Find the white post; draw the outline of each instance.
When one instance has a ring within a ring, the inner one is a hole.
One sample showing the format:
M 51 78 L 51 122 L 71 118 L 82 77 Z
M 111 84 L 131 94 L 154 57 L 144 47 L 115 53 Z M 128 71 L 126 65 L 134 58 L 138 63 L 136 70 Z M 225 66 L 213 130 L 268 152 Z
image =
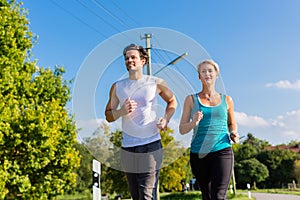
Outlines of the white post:
M 293 189 L 297 189 L 296 183 L 294 179 L 293 182 Z
M 101 200 L 101 194 L 100 181 L 101 169 L 101 165 L 99 161 L 98 163 L 98 161 L 94 159 L 92 164 L 93 168 L 93 187 L 92 185 L 93 193 L 93 200 Z
M 234 193 L 233 189 L 233 185 L 231 183 L 230 186 L 230 193 L 233 194 Z
M 251 193 L 250 188 L 250 184 L 248 182 L 247 186 L 248 192 L 248 198 L 251 199 Z

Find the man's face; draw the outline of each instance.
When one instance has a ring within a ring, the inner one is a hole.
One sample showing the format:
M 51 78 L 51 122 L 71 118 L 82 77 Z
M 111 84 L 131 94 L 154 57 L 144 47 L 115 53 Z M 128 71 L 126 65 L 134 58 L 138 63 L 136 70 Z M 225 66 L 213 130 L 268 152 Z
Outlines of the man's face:
M 141 70 L 145 64 L 145 59 L 141 59 L 140 56 L 140 54 L 138 50 L 130 50 L 126 52 L 125 59 L 125 64 L 127 68 L 128 71 L 133 70 Z

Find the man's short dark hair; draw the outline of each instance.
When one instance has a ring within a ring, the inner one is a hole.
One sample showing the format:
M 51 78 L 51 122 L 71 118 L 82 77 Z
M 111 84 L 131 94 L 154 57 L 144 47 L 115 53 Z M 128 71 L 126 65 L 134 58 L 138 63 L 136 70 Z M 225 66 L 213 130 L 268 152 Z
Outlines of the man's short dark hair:
M 149 57 L 147 52 L 142 46 L 134 45 L 136 44 L 131 44 L 127 46 L 126 46 L 123 51 L 123 55 L 126 56 L 126 52 L 131 50 L 135 50 L 139 51 L 140 56 L 143 60 L 143 58 L 146 59 L 146 63 L 148 63 L 148 61 Z

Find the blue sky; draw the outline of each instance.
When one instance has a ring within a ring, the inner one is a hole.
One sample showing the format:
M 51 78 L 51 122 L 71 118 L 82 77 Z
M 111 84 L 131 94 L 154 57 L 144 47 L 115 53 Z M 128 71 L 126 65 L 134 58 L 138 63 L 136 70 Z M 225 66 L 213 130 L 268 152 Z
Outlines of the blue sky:
M 285 1 L 273 0 L 233 1 L 184 1 L 137 1 L 131 0 L 125 1 L 109 0 L 105 1 L 93 0 L 68 0 L 64 1 L 54 0 L 23 0 L 23 7 L 29 10 L 30 30 L 38 36 L 38 40 L 33 49 L 33 56 L 39 66 L 50 67 L 57 65 L 63 65 L 66 70 L 65 79 L 75 79 L 75 83 L 71 87 L 76 89 L 76 81 L 80 73 L 93 53 L 97 53 L 98 47 L 102 50 L 98 56 L 99 68 L 104 70 L 98 79 L 93 100 L 89 101 L 85 95 L 81 95 L 81 101 L 83 111 L 87 104 L 93 104 L 95 112 L 84 116 L 70 104 L 70 109 L 76 117 L 77 125 L 83 129 L 78 135 L 87 134 L 92 131 L 104 116 L 104 109 L 110 85 L 126 73 L 121 54 L 125 43 L 135 42 L 145 47 L 145 40 L 141 40 L 138 36 L 145 34 L 145 31 L 151 31 L 155 33 L 151 39 L 153 46 L 153 63 L 157 63 L 157 69 L 186 51 L 189 55 L 160 75 L 164 78 L 170 80 L 170 87 L 179 88 L 182 84 L 178 77 L 174 78 L 176 73 L 182 74 L 185 81 L 192 85 L 192 90 L 200 90 L 201 86 L 194 69 L 192 59 L 194 49 L 185 47 L 185 39 L 177 39 L 181 36 L 202 46 L 208 56 L 220 64 L 222 91 L 234 98 L 236 115 L 240 135 L 246 135 L 249 131 L 259 138 L 266 140 L 273 144 L 287 143 L 300 138 L 300 38 L 300 1 L 294 0 Z M 163 32 L 155 30 L 167 30 L 174 45 L 169 44 L 168 49 L 163 48 L 164 42 Z M 176 132 L 181 110 L 180 106 L 171 123 Z M 109 65 L 101 66 L 101 62 L 111 55 L 116 57 Z M 185 95 L 183 89 L 178 90 L 179 100 Z M 111 48 L 101 49 L 107 42 L 111 42 Z M 88 80 L 82 84 L 82 88 L 89 88 Z

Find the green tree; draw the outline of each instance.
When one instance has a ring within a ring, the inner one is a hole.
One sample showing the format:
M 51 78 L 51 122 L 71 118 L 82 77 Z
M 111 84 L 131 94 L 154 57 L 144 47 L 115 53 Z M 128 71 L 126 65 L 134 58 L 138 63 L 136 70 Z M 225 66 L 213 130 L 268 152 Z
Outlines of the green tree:
M 26 11 L 21 8 L 21 3 L 15 3 L 15 1 L 0 0 L 0 75 L 0 182 L 0 196 L 3 200 L 4 198 L 21 199 L 48 199 L 69 190 L 75 186 L 76 180 L 76 175 L 75 170 L 79 165 L 79 157 L 77 152 L 74 147 L 76 140 L 76 128 L 73 117 L 69 115 L 65 107 L 70 98 L 69 82 L 63 80 L 62 76 L 64 72 L 63 67 L 55 67 L 55 70 L 41 68 L 37 67 L 35 62 L 30 60 L 30 53 L 34 40 L 32 34 L 29 30 L 29 23 L 26 17 Z
M 235 148 L 233 148 L 234 150 L 235 162 L 237 163 L 243 160 L 252 159 L 250 158 L 255 158 L 257 154 L 257 149 L 251 145 L 247 143 L 242 145 L 236 144 L 235 143 Z
M 258 152 L 262 151 L 266 148 L 264 147 L 270 146 L 270 145 L 268 141 L 259 139 L 254 137 L 255 136 L 251 133 L 248 133 L 247 138 L 247 139 L 243 141 L 243 144 L 248 144 L 254 147 L 257 151 Z
M 292 151 L 288 150 L 282 150 L 278 148 L 274 149 L 276 150 L 270 150 L 264 151 L 260 153 L 257 155 L 257 159 L 266 166 L 267 166 L 270 174 L 269 178 L 267 179 L 267 183 L 272 184 L 269 186 L 274 187 L 280 187 L 283 185 L 281 184 L 286 184 L 290 182 L 294 179 L 295 179 L 294 174 L 294 163 L 296 159 L 296 153 Z
M 299 148 L 300 142 L 296 140 L 292 140 L 286 145 L 291 146 L 298 146 Z
M 86 149 L 93 157 L 95 159 L 101 162 L 101 187 L 102 193 L 117 194 L 121 193 L 126 196 L 130 196 L 129 195 L 125 173 L 112 167 L 119 166 L 119 161 L 120 153 L 119 151 L 121 147 L 121 131 L 117 130 L 118 131 L 111 132 L 108 123 L 102 123 L 94 132 L 91 137 L 84 138 L 83 145 Z M 88 181 L 85 185 L 88 185 Z M 90 163 L 91 166 L 91 160 Z
M 164 148 L 164 156 L 163 167 L 160 172 L 160 176 L 159 180 L 160 184 L 160 191 L 164 192 L 165 191 L 175 192 L 176 191 L 181 191 L 182 189 L 181 181 L 188 182 L 192 177 L 192 175 L 189 164 L 189 157 L 188 152 L 185 148 L 181 147 L 179 142 L 175 141 L 173 135 L 174 131 L 169 128 L 166 130 L 161 132 L 162 139 L 162 143 Z
M 110 150 L 111 155 L 107 159 L 107 164 L 103 167 L 106 169 L 106 173 L 101 177 L 103 180 L 103 187 L 108 193 L 113 194 L 122 194 L 123 197 L 129 197 L 129 191 L 128 189 L 126 177 L 124 172 L 119 170 L 112 167 L 110 166 L 121 166 L 120 161 L 120 155 L 122 132 L 119 130 L 117 130 L 111 133 L 105 132 L 107 134 L 104 134 L 109 140 L 110 143 L 106 146 L 111 145 Z
M 112 168 L 111 166 L 120 166 L 120 160 L 115 158 L 120 158 L 121 138 L 122 133 L 118 130 L 110 133 L 109 127 L 103 123 L 99 127 L 93 135 L 93 137 L 85 138 L 84 141 L 86 147 L 96 158 L 101 158 L 102 162 L 105 162 L 102 164 L 101 185 L 103 193 L 115 194 L 119 193 L 125 196 L 129 196 L 129 195 L 125 173 L 123 171 Z M 189 165 L 189 156 L 184 148 L 180 147 L 178 142 L 175 141 L 172 135 L 174 131 L 169 128 L 165 131 L 161 131 L 162 142 L 164 150 L 164 162 L 166 165 L 160 170 L 160 191 L 180 191 L 182 187 L 180 183 L 182 180 L 187 181 L 192 177 Z
M 294 174 L 295 178 L 299 185 L 300 181 L 300 160 L 296 160 L 295 163 L 294 167 L 295 165 Z
M 80 169 L 79 167 L 76 171 L 77 175 L 76 182 L 76 191 L 80 193 L 92 188 L 92 165 L 93 157 L 83 143 L 77 143 L 75 146 L 75 147 L 79 152 L 81 158 L 80 163 Z
M 252 159 L 249 159 L 241 161 L 235 165 L 235 169 L 236 175 L 237 184 L 241 186 L 246 186 L 247 183 L 249 183 L 253 184 L 253 188 L 256 189 L 256 183 L 262 182 L 263 181 L 269 176 L 269 172 L 266 166 L 258 161 L 258 160 L 254 158 L 250 158 Z

